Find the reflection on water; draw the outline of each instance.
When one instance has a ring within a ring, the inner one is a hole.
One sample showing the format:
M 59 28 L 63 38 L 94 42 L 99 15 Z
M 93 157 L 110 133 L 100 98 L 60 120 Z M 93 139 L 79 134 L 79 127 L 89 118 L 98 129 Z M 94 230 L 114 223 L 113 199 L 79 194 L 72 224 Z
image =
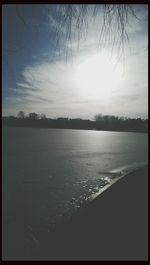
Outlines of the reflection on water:
M 112 132 L 97 131 L 46 129 L 36 129 L 10 128 L 3 130 L 3 220 L 4 230 L 7 229 L 7 234 L 3 234 L 6 239 L 7 249 L 13 249 L 16 245 L 22 252 L 24 247 L 38 244 L 38 238 L 47 233 L 54 228 L 56 224 L 65 220 L 75 211 L 80 207 L 88 202 L 99 193 L 99 191 L 111 183 L 116 178 L 118 178 L 142 164 L 147 162 L 147 135 L 138 133 Z

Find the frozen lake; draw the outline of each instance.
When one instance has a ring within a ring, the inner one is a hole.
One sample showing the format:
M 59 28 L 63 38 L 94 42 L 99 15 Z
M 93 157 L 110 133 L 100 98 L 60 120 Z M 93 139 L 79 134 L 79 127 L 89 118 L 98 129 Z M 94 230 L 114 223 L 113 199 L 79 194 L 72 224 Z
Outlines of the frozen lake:
M 96 193 L 113 179 L 117 174 L 112 173 L 113 170 L 120 173 L 130 170 L 148 161 L 148 135 L 140 133 L 116 132 L 77 130 L 55 129 L 14 128 L 3 128 L 3 176 L 2 180 L 3 202 L 3 238 L 5 251 L 9 253 L 16 247 L 22 252 L 26 248 L 38 243 L 38 239 L 46 233 L 50 232 L 54 228 L 56 224 L 65 220 L 82 205 L 88 202 L 93 196 Z

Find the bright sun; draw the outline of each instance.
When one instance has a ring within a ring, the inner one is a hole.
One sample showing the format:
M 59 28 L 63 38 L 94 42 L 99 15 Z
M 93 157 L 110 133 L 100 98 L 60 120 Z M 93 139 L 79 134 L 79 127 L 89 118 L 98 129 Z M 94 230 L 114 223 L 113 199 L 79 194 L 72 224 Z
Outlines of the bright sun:
M 92 99 L 99 98 L 106 100 L 111 97 L 113 91 L 117 89 L 121 80 L 122 72 L 122 68 L 119 62 L 116 62 L 114 58 L 110 58 L 105 54 L 96 54 L 90 56 L 79 64 L 77 68 L 76 75 L 76 79 L 78 86 L 80 89 L 80 93 L 86 94 L 87 97 Z

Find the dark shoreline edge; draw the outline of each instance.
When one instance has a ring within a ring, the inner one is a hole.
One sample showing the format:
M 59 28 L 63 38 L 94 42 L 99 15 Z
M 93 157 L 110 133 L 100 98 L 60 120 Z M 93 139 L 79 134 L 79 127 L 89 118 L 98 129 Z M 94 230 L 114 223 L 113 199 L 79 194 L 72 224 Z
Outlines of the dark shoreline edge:
M 57 261 L 71 261 L 108 260 L 148 260 L 148 166 L 144 166 L 124 175 L 116 181 L 115 185 L 112 185 L 102 193 L 95 198 L 87 205 L 79 209 L 77 213 L 73 215 L 69 221 L 56 227 L 56 228 L 52 233 L 48 233 L 36 246 L 27 250 L 24 249 L 22 253 L 18 251 L 9 253 L 3 251 L 3 260 L 20 260 L 37 261 L 42 260 Z
M 115 185 L 112 185 L 88 204 L 73 215 L 70 221 L 57 227 L 53 234 L 49 238 L 44 245 L 42 244 L 39 249 L 39 259 L 48 260 L 147 260 L 148 256 L 148 166 L 144 166 L 124 175 L 116 181 Z
M 27 118 L 21 119 L 19 119 L 15 117 L 11 118 L 12 117 L 2 117 L 2 127 L 13 128 L 24 128 L 51 129 L 59 129 L 86 130 L 102 131 L 119 132 L 148 133 L 148 127 L 147 120 L 140 120 L 140 124 L 136 119 L 130 119 L 126 121 L 119 121 L 119 124 L 106 122 L 106 124 L 97 121 L 78 119 L 59 118 L 57 119 L 47 119 L 43 120 L 39 119 L 36 120 Z

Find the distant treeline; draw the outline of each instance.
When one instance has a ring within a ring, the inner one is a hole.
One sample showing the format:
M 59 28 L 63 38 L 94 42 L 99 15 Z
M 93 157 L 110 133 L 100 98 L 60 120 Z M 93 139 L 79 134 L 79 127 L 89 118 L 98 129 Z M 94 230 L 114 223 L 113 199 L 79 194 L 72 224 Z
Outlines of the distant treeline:
M 25 112 L 21 111 L 18 113 L 18 117 L 11 116 L 2 118 L 2 122 L 3 126 L 25 127 L 44 128 L 54 128 L 75 129 L 96 130 L 116 131 L 137 132 L 145 132 L 145 134 L 148 130 L 148 120 L 146 119 L 137 118 L 137 119 L 113 116 L 111 115 L 105 115 L 99 114 L 94 116 L 94 121 L 88 120 L 78 119 L 60 118 L 54 119 L 48 118 L 43 114 L 40 115 L 35 113 L 30 113 L 28 117 L 25 117 L 24 113 Z

